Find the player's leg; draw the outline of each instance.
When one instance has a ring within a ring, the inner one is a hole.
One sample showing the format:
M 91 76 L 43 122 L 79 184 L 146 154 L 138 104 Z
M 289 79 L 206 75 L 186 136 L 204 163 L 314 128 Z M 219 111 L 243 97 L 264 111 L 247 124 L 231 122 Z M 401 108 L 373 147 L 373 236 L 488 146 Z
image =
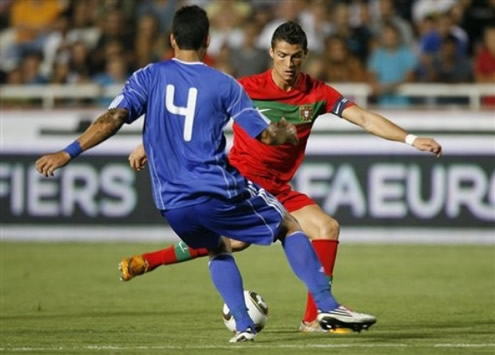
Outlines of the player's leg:
M 327 214 L 316 204 L 310 204 L 301 208 L 291 211 L 291 215 L 296 218 L 302 228 L 311 240 L 314 249 L 324 269 L 325 273 L 331 283 L 333 276 L 333 272 L 337 254 L 339 231 L 339 225 L 337 221 Z M 300 329 L 302 331 L 309 332 L 321 330 L 316 320 L 317 314 L 317 307 L 310 293 L 308 292 L 306 307 Z M 295 207 L 293 201 L 290 207 Z
M 183 240 L 169 247 L 155 251 L 124 258 L 119 264 L 119 269 L 121 273 L 121 281 L 128 281 L 135 277 L 151 271 L 160 266 L 179 263 L 208 255 L 208 250 L 205 248 L 190 248 Z M 250 244 L 235 240 L 231 240 L 231 247 L 233 252 L 241 251 L 249 247 Z
M 368 328 L 376 322 L 376 318 L 371 315 L 351 311 L 343 306 L 339 305 L 332 295 L 330 283 L 324 273 L 323 268 L 318 258 L 307 237 L 301 230 L 296 220 L 291 216 L 287 214 L 284 219 L 283 226 L 285 230 L 279 238 L 282 242 L 283 247 L 290 265 L 295 274 L 304 282 L 311 293 L 318 307 L 318 314 L 317 318 L 322 328 L 328 330 L 338 328 L 345 328 L 357 331 Z
M 212 199 L 207 202 L 192 206 L 165 211 L 162 214 L 168 221 L 170 225 L 182 240 L 191 247 L 196 248 L 206 248 L 210 259 L 208 264 L 211 278 L 213 283 L 230 310 L 236 322 L 236 327 L 238 334 L 230 340 L 235 342 L 242 341 L 253 340 L 256 334 L 254 324 L 247 312 L 245 304 L 243 283 L 241 275 L 232 255 L 229 240 L 220 236 L 216 231 L 210 229 L 206 226 L 211 218 L 208 212 L 220 203 L 216 199 Z M 219 218 L 215 214 L 212 218 Z
M 219 233 L 244 242 L 261 245 L 269 245 L 277 239 L 281 240 L 289 263 L 295 273 L 305 284 L 311 292 L 320 312 L 318 316 L 320 323 L 327 329 L 335 327 L 345 327 L 358 331 L 368 327 L 376 321 L 373 316 L 348 311 L 337 303 L 331 293 L 330 285 L 316 254 L 308 238 L 301 229 L 295 218 L 290 215 L 275 197 L 253 184 L 248 184 L 247 189 L 251 196 L 242 200 L 237 199 L 235 204 L 220 205 L 215 208 L 211 208 L 209 212 L 210 219 L 206 227 Z
M 286 208 L 298 221 L 303 230 L 311 240 L 316 253 L 330 281 L 332 280 L 338 245 L 339 229 L 339 225 L 337 221 L 327 214 L 310 198 L 306 195 L 291 189 L 283 188 L 279 188 L 282 192 L 276 196 Z M 316 319 L 317 315 L 317 308 L 309 290 L 303 318 L 299 330 L 303 332 L 319 332 L 323 331 Z M 343 333 L 339 329 L 338 333 Z
M 197 249 L 189 247 L 185 242 L 181 241 L 169 247 L 151 252 L 148 252 L 140 255 L 136 255 L 122 259 L 119 265 L 119 268 L 121 272 L 121 280 L 128 281 L 134 277 L 152 271 L 159 266 L 178 263 L 189 260 L 208 255 L 208 250 L 205 248 L 199 248 Z

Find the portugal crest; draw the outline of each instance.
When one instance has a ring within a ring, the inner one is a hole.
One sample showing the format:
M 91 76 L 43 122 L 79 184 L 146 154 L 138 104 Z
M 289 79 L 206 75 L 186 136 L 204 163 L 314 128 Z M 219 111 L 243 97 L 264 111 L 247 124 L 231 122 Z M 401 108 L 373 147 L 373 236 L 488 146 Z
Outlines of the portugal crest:
M 299 107 L 299 119 L 302 121 L 307 122 L 312 120 L 313 114 L 313 107 L 310 105 L 302 105 L 300 106 Z

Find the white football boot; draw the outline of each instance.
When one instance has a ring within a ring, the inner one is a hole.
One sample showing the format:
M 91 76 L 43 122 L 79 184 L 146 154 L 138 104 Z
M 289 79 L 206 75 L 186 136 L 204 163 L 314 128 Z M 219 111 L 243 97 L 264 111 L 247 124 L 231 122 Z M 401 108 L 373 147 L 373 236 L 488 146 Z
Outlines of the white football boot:
M 356 332 L 359 332 L 364 329 L 366 330 L 370 327 L 377 321 L 375 316 L 363 313 L 354 312 L 342 305 L 333 310 L 328 312 L 318 312 L 317 319 L 322 328 L 327 330 L 339 328 L 345 328 L 350 329 Z
M 236 332 L 236 334 L 228 341 L 231 343 L 243 342 L 254 341 L 256 334 L 250 329 L 252 328 L 247 328 L 247 329 L 241 332 Z

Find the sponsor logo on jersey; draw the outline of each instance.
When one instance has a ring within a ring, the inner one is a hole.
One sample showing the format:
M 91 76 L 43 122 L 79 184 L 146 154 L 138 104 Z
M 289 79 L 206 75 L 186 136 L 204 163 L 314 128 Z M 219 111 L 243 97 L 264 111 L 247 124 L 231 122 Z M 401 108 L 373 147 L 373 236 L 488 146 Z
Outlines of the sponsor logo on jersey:
M 304 122 L 311 121 L 313 117 L 313 107 L 310 105 L 302 105 L 300 106 L 299 107 L 299 117 L 301 121 L 306 121 Z

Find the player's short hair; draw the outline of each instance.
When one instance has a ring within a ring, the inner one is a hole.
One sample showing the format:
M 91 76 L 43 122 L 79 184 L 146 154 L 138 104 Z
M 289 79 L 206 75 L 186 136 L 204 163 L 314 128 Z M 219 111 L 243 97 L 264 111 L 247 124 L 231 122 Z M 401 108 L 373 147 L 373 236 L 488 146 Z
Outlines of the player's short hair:
M 187 50 L 197 50 L 205 46 L 209 30 L 209 21 L 205 10 L 195 5 L 191 6 L 187 6 L 183 7 L 176 12 L 173 19 L 172 28 L 172 33 L 180 49 Z
M 274 49 L 277 41 L 284 41 L 290 44 L 299 44 L 305 52 L 307 49 L 307 37 L 301 26 L 297 23 L 293 21 L 289 21 L 279 25 L 272 36 L 271 45 Z

